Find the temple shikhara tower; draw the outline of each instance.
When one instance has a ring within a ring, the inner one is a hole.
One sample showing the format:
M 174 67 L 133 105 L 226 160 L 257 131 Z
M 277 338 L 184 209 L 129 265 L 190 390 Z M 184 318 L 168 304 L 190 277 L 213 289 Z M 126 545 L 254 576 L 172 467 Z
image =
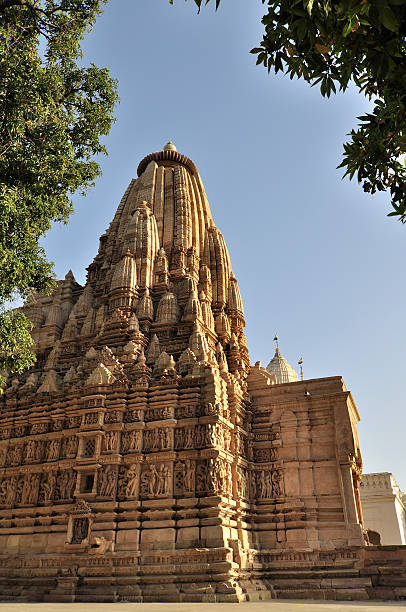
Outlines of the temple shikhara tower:
M 34 368 L 19 377 L 10 376 L 0 403 L 0 599 L 59 601 L 238 601 L 265 597 L 373 598 L 377 590 L 399 588 L 379 583 L 367 569 L 383 556 L 398 554 L 365 544 L 358 488 L 362 464 L 356 428 L 359 417 L 351 395 L 339 376 L 301 381 L 278 350 L 267 369 L 250 361 L 245 337 L 243 304 L 223 235 L 215 225 L 200 176 L 194 163 L 170 144 L 144 158 L 138 166 L 138 178 L 131 181 L 89 267 L 85 287 L 77 283 L 70 271 L 51 296 L 33 295 L 22 308 L 32 321 L 37 358 Z

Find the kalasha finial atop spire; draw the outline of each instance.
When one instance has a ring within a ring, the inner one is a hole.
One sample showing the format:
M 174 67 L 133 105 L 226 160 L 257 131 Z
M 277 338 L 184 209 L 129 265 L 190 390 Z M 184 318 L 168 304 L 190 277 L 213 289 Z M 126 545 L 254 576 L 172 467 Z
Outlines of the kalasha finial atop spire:
M 163 148 L 164 151 L 177 151 L 177 149 L 175 145 L 174 145 L 172 141 L 169 141 Z
M 277 350 L 279 348 L 278 339 L 277 333 L 275 333 L 273 341 L 276 342 L 276 346 Z

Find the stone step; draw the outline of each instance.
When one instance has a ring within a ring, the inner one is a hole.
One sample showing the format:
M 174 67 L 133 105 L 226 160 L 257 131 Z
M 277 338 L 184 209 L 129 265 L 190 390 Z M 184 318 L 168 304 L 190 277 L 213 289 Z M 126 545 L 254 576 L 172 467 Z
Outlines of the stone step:
M 365 567 L 373 566 L 380 567 L 384 567 L 382 566 L 389 567 L 387 566 L 401 567 L 406 568 L 405 559 L 401 558 L 393 559 L 385 559 L 380 557 L 378 558 L 367 558 L 364 563 Z
M 397 587 L 406 587 L 406 574 L 401 575 L 397 574 L 390 575 L 380 575 L 375 577 L 374 581 L 378 586 Z
M 26 596 L 18 596 L 10 595 L 0 594 L 0 604 L 12 601 L 14 603 L 18 603 L 18 602 L 22 603 L 26 603 L 30 601 Z
M 294 588 L 290 589 L 275 589 L 275 594 L 278 599 L 311 599 L 322 600 L 345 601 L 364 601 L 369 600 L 369 596 L 366 590 L 362 588 L 332 589 L 305 589 Z
M 291 569 L 273 570 L 269 573 L 269 577 L 272 581 L 279 578 L 305 579 L 320 578 L 357 578 L 361 575 L 358 569 L 339 569 L 332 567 L 315 570 Z
M 114 596 L 103 594 L 99 594 L 93 593 L 95 594 L 76 594 L 75 598 L 75 602 L 89 603 L 93 602 L 94 603 L 114 603 L 116 600 Z

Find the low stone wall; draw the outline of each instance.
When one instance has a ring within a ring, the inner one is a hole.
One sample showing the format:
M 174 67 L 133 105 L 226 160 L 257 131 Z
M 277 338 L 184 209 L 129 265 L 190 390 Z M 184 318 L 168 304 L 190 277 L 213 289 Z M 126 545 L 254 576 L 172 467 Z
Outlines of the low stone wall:
M 235 563 L 233 548 L 202 549 L 167 552 L 136 553 L 125 555 L 109 553 L 103 555 L 87 553 L 54 556 L 0 557 L 0 601 L 102 602 L 235 602 L 274 598 L 334 600 L 406 600 L 406 546 L 364 547 L 337 550 L 271 551 L 256 552 Z
M 272 592 L 273 597 L 291 599 L 350 600 L 406 600 L 406 546 L 370 546 L 368 547 L 357 547 L 338 550 L 303 551 L 258 553 L 257 559 L 258 567 L 254 570 L 264 581 Z

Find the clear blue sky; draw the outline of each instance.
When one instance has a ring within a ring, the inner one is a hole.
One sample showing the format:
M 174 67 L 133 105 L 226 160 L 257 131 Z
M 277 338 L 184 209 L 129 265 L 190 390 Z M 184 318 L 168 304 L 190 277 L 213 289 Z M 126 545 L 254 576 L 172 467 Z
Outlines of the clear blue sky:
M 261 41 L 262 0 L 224 0 L 217 14 L 209 4 L 198 16 L 193 1 L 176 0 L 172 8 L 166 0 L 111 0 L 84 45 L 84 62 L 108 67 L 119 82 L 120 103 L 116 121 L 106 142 L 110 157 L 100 159 L 104 174 L 86 198 L 75 197 L 75 213 L 67 226 L 56 226 L 43 242 L 60 278 L 71 268 L 79 282 L 85 283 L 85 269 L 97 252 L 98 237 L 105 230 L 142 156 L 162 148 L 169 139 L 197 165 L 205 185 L 215 222 L 225 236 L 244 301 L 251 361 L 267 364 L 274 352 L 273 337 L 277 330 L 282 352 L 295 367 L 299 356 L 303 355 L 305 378 L 342 375 L 357 404 L 361 417 L 359 428 L 365 471 L 391 471 L 406 491 L 406 465 L 403 447 L 406 429 L 404 379 L 405 330 L 401 319 L 406 297 L 405 283 L 400 274 L 405 253 L 406 227 L 386 216 L 391 207 L 388 196 L 366 196 L 356 182 L 342 181 L 339 165 L 344 139 L 368 103 L 354 91 L 324 101 L 316 89 L 284 77 L 268 76 L 248 51 Z

